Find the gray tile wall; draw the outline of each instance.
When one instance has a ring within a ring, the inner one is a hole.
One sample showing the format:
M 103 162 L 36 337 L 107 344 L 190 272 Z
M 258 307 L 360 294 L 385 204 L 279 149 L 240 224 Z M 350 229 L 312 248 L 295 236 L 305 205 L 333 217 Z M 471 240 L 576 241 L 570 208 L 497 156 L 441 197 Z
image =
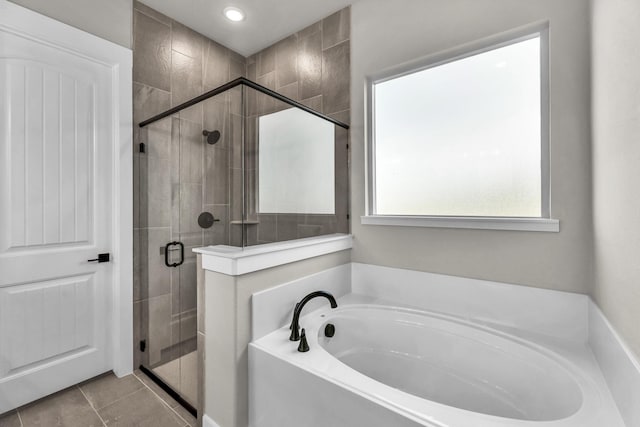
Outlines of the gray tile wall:
M 134 5 L 134 67 L 133 71 L 134 133 L 134 360 L 136 368 L 142 363 L 151 367 L 196 349 L 196 259 L 190 248 L 212 244 L 229 244 L 230 194 L 232 146 L 240 134 L 237 130 L 237 111 L 235 116 L 231 104 L 240 105 L 239 92 L 216 97 L 141 129 L 137 128 L 138 123 L 245 73 L 245 58 L 137 1 Z M 173 240 L 181 240 L 185 245 L 185 263 L 177 268 L 165 267 L 161 247 Z M 205 210 L 221 221 L 205 231 L 197 225 L 197 216 Z M 219 130 L 223 136 L 217 144 L 209 145 L 204 142 L 202 129 Z M 139 352 L 140 339 L 147 339 L 147 352 Z M 139 153 L 140 142 L 145 142 L 146 153 Z
M 197 319 L 196 260 L 191 251 L 192 247 L 213 244 L 242 244 L 244 227 L 248 245 L 337 232 L 348 232 L 348 132 L 336 127 L 336 215 L 299 215 L 283 214 L 261 215 L 256 214 L 257 164 L 257 140 L 256 119 L 259 114 L 283 109 L 272 98 L 247 92 L 243 111 L 240 87 L 208 100 L 141 130 L 136 126 L 139 122 L 197 95 L 243 75 L 306 105 L 346 123 L 350 121 L 349 89 L 350 81 L 350 9 L 344 9 L 292 35 L 249 58 L 245 58 L 137 1 L 134 5 L 134 245 L 134 365 L 154 365 L 193 350 L 196 342 Z M 175 270 L 165 267 L 160 248 L 178 237 L 185 243 L 185 263 Z M 241 226 L 232 223 L 242 220 L 242 199 L 232 197 L 241 193 L 244 178 L 247 194 L 247 219 L 259 221 L 259 225 Z M 196 221 L 198 213 L 210 211 L 219 221 L 209 230 L 200 229 Z M 212 146 L 205 143 L 201 133 L 203 129 L 221 131 L 221 140 Z M 242 133 L 243 120 L 245 128 L 245 177 L 242 171 Z M 138 344 L 140 339 L 147 339 L 147 351 L 141 354 Z M 146 143 L 146 154 L 138 153 L 139 142 Z
M 309 107 L 348 124 L 350 120 L 350 8 L 345 8 L 247 58 L 247 77 Z M 248 219 L 259 221 L 258 225 L 246 225 L 246 244 L 251 245 L 349 231 L 348 211 L 349 181 L 348 131 L 336 126 L 336 164 L 336 215 L 257 214 L 255 210 L 258 173 L 257 162 L 258 149 L 257 120 L 260 114 L 270 113 L 289 107 L 264 95 L 248 93 L 247 102 L 247 129 L 245 171 Z M 240 170 L 234 175 L 241 179 Z

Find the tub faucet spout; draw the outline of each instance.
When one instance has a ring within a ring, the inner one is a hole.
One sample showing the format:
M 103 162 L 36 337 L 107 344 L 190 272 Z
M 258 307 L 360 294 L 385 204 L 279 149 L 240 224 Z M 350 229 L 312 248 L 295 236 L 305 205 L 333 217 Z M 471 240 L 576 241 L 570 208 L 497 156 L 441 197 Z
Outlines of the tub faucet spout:
M 337 308 L 337 303 L 334 297 L 330 293 L 323 291 L 316 291 L 309 294 L 303 298 L 300 302 L 296 304 L 291 325 L 291 330 L 290 341 L 300 341 L 299 324 L 299 317 L 302 310 L 305 305 L 311 300 L 317 297 L 324 297 L 328 299 L 330 304 L 332 308 Z

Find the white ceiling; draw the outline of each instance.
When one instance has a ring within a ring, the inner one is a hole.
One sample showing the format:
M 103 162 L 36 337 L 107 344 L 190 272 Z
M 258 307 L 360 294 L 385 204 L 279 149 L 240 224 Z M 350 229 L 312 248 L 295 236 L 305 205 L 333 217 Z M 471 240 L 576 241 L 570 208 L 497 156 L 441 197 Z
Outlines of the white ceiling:
M 163 0 L 143 0 L 142 2 L 183 24 L 243 55 L 248 56 L 301 29 L 351 4 L 354 0 Z M 238 7 L 246 13 L 246 20 L 239 22 L 231 22 L 223 16 L 223 9 L 229 6 Z

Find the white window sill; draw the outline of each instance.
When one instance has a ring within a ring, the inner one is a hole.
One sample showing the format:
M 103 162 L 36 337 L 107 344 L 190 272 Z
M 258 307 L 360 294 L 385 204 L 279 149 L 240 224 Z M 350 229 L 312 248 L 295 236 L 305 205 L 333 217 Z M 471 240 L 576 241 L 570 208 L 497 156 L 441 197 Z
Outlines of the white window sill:
M 361 225 L 368 225 L 398 226 L 415 227 L 455 228 L 470 229 L 504 230 L 521 231 L 554 232 L 559 232 L 559 220 L 555 219 L 539 218 L 510 218 L 488 217 L 446 217 L 424 216 L 397 216 L 371 215 L 361 217 Z

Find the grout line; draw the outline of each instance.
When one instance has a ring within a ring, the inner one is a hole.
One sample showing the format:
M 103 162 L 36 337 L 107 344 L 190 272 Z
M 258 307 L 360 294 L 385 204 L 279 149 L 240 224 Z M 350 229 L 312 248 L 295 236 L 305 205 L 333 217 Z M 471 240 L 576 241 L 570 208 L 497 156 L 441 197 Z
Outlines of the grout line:
M 16 413 L 18 417 L 20 424 L 21 427 L 24 427 L 24 423 L 23 422 L 19 411 L 17 410 L 16 409 Z
M 138 375 L 134 371 L 133 375 L 149 390 L 167 407 L 181 420 L 185 423 L 185 427 L 186 427 L 190 426 L 189 422 L 188 422 L 178 414 L 179 413 L 173 409 L 170 405 L 143 381 L 142 381 Z M 180 406 L 179 403 L 178 406 Z
M 339 45 L 346 42 L 350 42 L 350 38 L 347 38 L 347 39 L 340 41 L 332 45 L 325 47 L 323 45 L 321 51 L 323 52 L 326 50 L 330 49 Z
M 82 389 L 78 384 L 76 387 L 81 393 L 94 412 L 98 417 L 102 423 L 104 427 L 107 427 L 107 425 L 103 418 L 101 416 L 86 395 Z

